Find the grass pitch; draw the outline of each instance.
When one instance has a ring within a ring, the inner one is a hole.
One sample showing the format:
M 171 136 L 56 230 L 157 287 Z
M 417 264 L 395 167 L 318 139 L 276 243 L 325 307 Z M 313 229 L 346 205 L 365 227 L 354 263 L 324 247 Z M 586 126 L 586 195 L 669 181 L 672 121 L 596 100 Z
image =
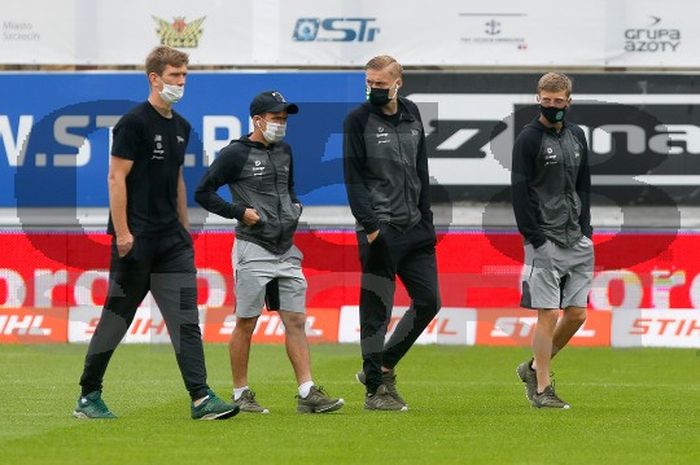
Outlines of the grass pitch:
M 253 346 L 250 380 L 259 401 L 273 412 L 268 415 L 241 414 L 229 421 L 197 422 L 189 419 L 189 403 L 170 346 L 121 346 L 114 355 L 105 382 L 104 400 L 120 418 L 114 421 L 75 420 L 70 416 L 78 394 L 78 381 L 86 345 L 58 346 L 0 346 L 0 464 L 244 464 L 450 464 L 454 463 L 585 464 L 694 464 L 700 462 L 700 351 L 655 349 L 628 350 L 567 348 L 554 362 L 558 394 L 573 405 L 569 411 L 535 410 L 526 403 L 523 386 L 515 376 L 515 366 L 529 355 L 528 349 L 481 347 L 415 347 L 397 368 L 398 388 L 411 407 L 408 413 L 363 411 L 363 389 L 352 377 L 360 366 L 358 346 L 312 346 L 315 381 L 347 401 L 339 413 L 324 415 L 300 415 L 295 412 L 296 385 L 282 346 Z M 210 385 L 224 398 L 230 397 L 231 384 L 225 345 L 206 346 Z

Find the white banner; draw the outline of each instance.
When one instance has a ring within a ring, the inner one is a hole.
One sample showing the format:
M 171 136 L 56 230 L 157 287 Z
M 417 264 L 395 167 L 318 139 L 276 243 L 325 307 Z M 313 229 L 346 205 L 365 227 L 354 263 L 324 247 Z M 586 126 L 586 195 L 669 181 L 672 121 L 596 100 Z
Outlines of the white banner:
M 477 319 L 476 310 L 467 308 L 442 308 L 438 314 L 418 338 L 415 344 L 464 345 L 471 346 L 475 344 Z M 354 306 L 341 306 L 338 336 L 338 343 L 360 343 L 359 306 Z M 387 339 L 392 336 L 398 322 L 406 312 L 407 307 L 394 307 L 386 335 Z
M 386 53 L 396 56 L 404 65 L 443 66 L 554 66 L 687 67 L 700 66 L 700 33 L 694 23 L 700 14 L 700 3 L 692 0 L 631 0 L 552 3 L 548 0 L 493 0 L 485 4 L 455 0 L 443 0 L 437 6 L 421 0 L 392 1 L 388 0 L 295 0 L 243 0 L 232 2 L 216 0 L 152 0 L 148 2 L 125 0 L 114 2 L 87 0 L 25 0 L 4 5 L 1 12 L 0 63 L 23 64 L 45 63 L 117 65 L 141 64 L 149 48 L 162 43 L 191 53 L 192 64 L 250 66 L 339 66 L 362 65 L 373 56 Z
M 611 343 L 613 347 L 662 347 L 685 348 L 700 348 L 700 309 L 619 309 L 612 312 L 612 334 Z

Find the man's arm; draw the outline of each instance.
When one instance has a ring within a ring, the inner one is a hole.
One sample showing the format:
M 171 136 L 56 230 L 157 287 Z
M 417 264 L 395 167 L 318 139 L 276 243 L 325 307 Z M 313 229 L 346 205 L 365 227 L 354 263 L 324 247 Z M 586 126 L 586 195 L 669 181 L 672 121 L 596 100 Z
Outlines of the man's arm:
M 294 166 L 292 152 L 291 153 L 291 146 L 289 149 L 290 161 L 288 181 L 288 190 L 292 203 L 302 208 L 302 205 L 296 194 L 295 190 L 294 175 Z
M 364 166 L 367 158 L 363 136 L 363 128 L 358 118 L 352 115 L 345 119 L 344 128 L 343 153 L 344 157 L 344 178 L 348 199 L 353 215 L 362 226 L 367 234 L 373 240 L 379 228 L 379 222 L 372 208 L 368 189 L 363 178 L 364 172 Z
M 232 219 L 234 218 L 249 225 L 255 224 L 259 219 L 256 211 L 239 202 L 230 203 L 218 195 L 217 191 L 221 186 L 232 183 L 238 180 L 247 159 L 247 154 L 224 148 L 219 154 L 200 181 L 195 193 L 195 201 L 208 211 L 223 217 Z
M 184 167 L 180 166 L 178 179 L 177 196 L 177 207 L 179 221 L 188 232 L 190 227 L 188 216 L 187 196 L 186 187 L 184 179 L 183 168 Z
M 119 256 L 124 257 L 131 249 L 133 245 L 133 237 L 128 226 L 126 206 L 127 208 L 127 198 L 126 179 L 133 166 L 133 160 L 131 160 L 112 155 L 110 158 L 110 162 L 108 178 L 108 185 L 110 212 L 116 236 L 116 243 Z
M 576 185 L 576 190 L 581 202 L 581 211 L 579 217 L 579 224 L 583 234 L 589 238 L 592 238 L 593 230 L 591 223 L 590 203 L 591 177 L 588 154 L 589 154 L 585 137 L 581 134 L 579 140 L 582 145 L 581 163 L 578 174 Z
M 535 159 L 537 155 L 538 145 L 521 134 L 516 140 L 513 148 L 511 180 L 513 208 L 518 228 L 527 241 L 537 248 L 546 243 L 546 237 L 537 223 L 537 215 L 534 203 L 530 197 L 530 183 L 534 177 L 535 167 Z

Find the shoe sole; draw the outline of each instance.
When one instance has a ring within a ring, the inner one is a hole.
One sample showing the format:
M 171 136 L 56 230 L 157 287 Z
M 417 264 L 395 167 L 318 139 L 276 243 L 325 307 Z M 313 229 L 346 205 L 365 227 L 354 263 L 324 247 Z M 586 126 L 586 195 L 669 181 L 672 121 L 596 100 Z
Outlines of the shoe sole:
M 233 409 L 219 413 L 213 413 L 202 416 L 197 420 L 225 420 L 237 415 L 240 411 L 240 408 L 235 408 Z
M 338 410 L 344 406 L 344 401 L 341 397 L 337 402 L 327 407 L 321 408 L 315 408 L 307 406 L 297 406 L 297 413 L 328 413 L 333 412 Z
M 250 410 L 242 409 L 239 411 L 243 413 L 254 414 L 268 414 L 270 413 L 269 409 L 265 408 L 261 410 Z
M 109 420 L 118 418 L 116 416 L 108 417 L 91 417 L 82 412 L 77 411 L 73 411 L 72 416 L 77 419 L 96 420 Z
M 564 410 L 569 409 L 572 407 L 568 404 L 564 404 L 566 405 L 560 407 L 556 406 L 538 405 L 533 405 L 533 407 L 540 409 L 544 408 L 545 409 L 557 409 Z
M 363 407 L 367 410 L 371 411 L 392 412 L 405 412 L 409 410 L 407 405 L 403 405 L 400 409 L 382 409 L 370 407 L 366 405 Z

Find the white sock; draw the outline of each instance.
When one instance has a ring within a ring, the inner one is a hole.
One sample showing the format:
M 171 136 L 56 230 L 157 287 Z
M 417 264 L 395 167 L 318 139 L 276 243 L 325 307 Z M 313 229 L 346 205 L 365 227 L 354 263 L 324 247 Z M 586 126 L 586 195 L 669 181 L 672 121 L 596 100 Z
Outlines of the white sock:
M 234 397 L 234 401 L 236 401 L 240 398 L 244 391 L 248 390 L 249 388 L 247 385 L 246 386 L 239 388 L 234 388 L 233 393 Z
M 198 407 L 204 402 L 208 399 L 209 399 L 209 395 L 208 395 L 204 397 L 195 401 L 194 404 L 195 407 Z
M 305 398 L 309 395 L 311 387 L 315 385 L 314 384 L 312 380 L 306 382 L 299 385 L 298 390 L 300 397 Z

